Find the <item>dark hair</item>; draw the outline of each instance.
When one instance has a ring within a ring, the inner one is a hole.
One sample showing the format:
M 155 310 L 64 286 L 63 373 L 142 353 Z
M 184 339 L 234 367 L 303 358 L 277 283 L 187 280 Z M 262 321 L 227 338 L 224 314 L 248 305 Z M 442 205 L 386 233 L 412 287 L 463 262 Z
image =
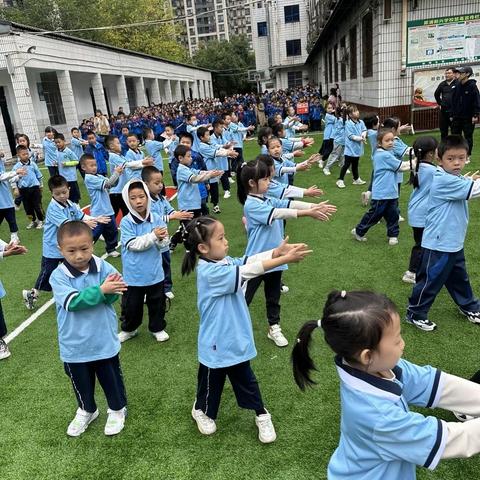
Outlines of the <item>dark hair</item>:
M 191 150 L 189 147 L 180 144 L 176 147 L 174 152 L 174 156 L 176 160 L 179 160 L 179 157 L 185 157 L 186 153 Z
M 179 136 L 179 141 L 183 138 L 189 138 L 193 146 L 194 139 L 193 135 L 189 132 L 182 132 Z
M 366 116 L 363 120 L 367 129 L 371 129 L 375 126 L 378 125 L 379 121 L 378 115 L 371 115 L 370 116 Z
M 27 143 L 27 146 L 29 149 L 30 145 L 30 140 L 27 134 L 19 133 L 18 133 L 15 135 L 17 143 L 20 138 L 25 138 Z
M 54 175 L 48 179 L 48 188 L 52 193 L 53 189 L 66 186 L 67 187 L 69 186 L 67 181 L 64 176 L 58 175 Z
M 415 140 L 413 147 L 410 151 L 409 157 L 410 165 L 410 176 L 409 183 L 415 188 L 419 187 L 418 173 L 420 164 L 426 157 L 428 153 L 436 150 L 438 146 L 438 141 L 434 137 L 428 136 L 423 136 Z M 415 169 L 413 169 L 413 156 L 417 157 L 417 163 Z
M 396 130 L 400 127 L 401 123 L 399 118 L 395 117 L 391 117 L 384 120 L 383 124 L 383 128 L 396 129 Z
M 198 251 L 198 245 L 201 243 L 207 243 L 210 239 L 213 232 L 212 226 L 219 221 L 209 216 L 204 216 L 191 220 L 187 225 L 183 232 L 182 237 L 183 243 L 186 251 L 183 260 L 181 270 L 182 276 L 190 274 L 194 269 L 196 264 Z
M 392 314 L 397 313 L 396 305 L 383 294 L 367 291 L 332 291 L 328 296 L 322 315 L 321 324 L 325 341 L 336 354 L 349 362 L 357 362 L 356 357 L 361 351 L 366 349 L 375 350 L 380 342 L 384 330 L 392 321 Z M 302 390 L 307 386 L 313 386 L 314 382 L 309 373 L 316 368 L 309 351 L 312 333 L 318 326 L 318 321 L 311 321 L 304 324 L 297 335 L 297 340 L 292 352 L 293 373 L 295 381 Z
M 186 121 L 190 121 L 192 118 L 192 117 L 196 116 L 195 117 L 197 116 L 194 114 L 187 114 L 186 117 Z
M 257 144 L 261 146 L 266 145 L 266 141 L 272 134 L 272 129 L 269 127 L 261 127 L 258 132 L 257 139 Z
M 269 117 L 267 121 L 268 125 L 268 128 L 272 128 L 277 124 L 275 120 L 275 115 L 274 115 L 270 117 Z
M 207 127 L 202 126 L 197 129 L 197 135 L 199 139 L 203 138 L 208 131 L 209 131 Z
M 76 130 L 79 131 L 79 128 L 77 127 L 72 127 L 71 129 L 71 133 L 72 133 Z
M 21 151 L 26 151 L 28 152 L 29 150 L 27 146 L 21 145 L 17 145 L 16 148 L 16 153 L 19 153 Z
M 263 163 L 270 169 L 274 166 L 274 162 L 273 158 L 269 155 L 263 154 L 261 154 L 257 156 L 255 160 L 256 160 Z
M 93 242 L 93 236 L 91 228 L 85 223 L 81 221 L 67 221 L 60 226 L 57 232 L 57 242 L 60 246 L 64 238 L 67 237 L 72 237 L 79 236 L 83 234 L 87 234 Z
M 282 145 L 281 139 L 277 136 L 273 136 L 269 138 L 266 143 L 267 149 L 269 148 L 270 143 L 274 142 L 274 141 L 278 142 Z
M 54 136 L 54 140 L 59 139 L 63 141 L 65 141 L 65 139 L 64 134 L 56 132 Z
M 242 164 L 238 167 L 237 174 L 238 178 L 237 189 L 237 196 L 241 204 L 245 204 L 250 188 L 249 184 L 249 180 L 253 180 L 256 184 L 261 179 L 270 176 L 270 168 L 263 161 L 259 161 L 258 156 L 257 159 Z
M 150 134 L 152 131 L 153 133 L 153 129 L 149 127 L 144 127 L 146 128 L 143 128 L 142 134 L 145 139 L 149 133 Z
M 85 163 L 89 160 L 96 160 L 94 156 L 91 154 L 85 153 L 83 154 L 82 154 L 79 160 L 79 163 L 82 169 L 85 165 Z
M 129 132 L 127 136 L 127 138 L 131 137 L 135 137 L 138 141 L 138 136 L 134 133 L 133 132 Z
M 104 143 L 108 150 L 111 146 L 114 140 L 119 137 L 112 135 L 107 135 L 104 140 Z
M 459 135 L 450 135 L 443 139 L 438 146 L 437 152 L 440 159 L 447 151 L 451 149 L 465 149 L 468 154 L 469 148 L 468 143 L 463 136 Z
M 96 138 L 96 135 L 94 131 L 90 130 L 89 129 L 86 133 L 87 138 L 89 135 L 94 135 Z
M 142 169 L 141 173 L 141 177 L 144 182 L 149 182 L 153 174 L 159 173 L 161 174 L 163 173 L 154 166 L 147 166 Z
M 55 128 L 51 126 L 47 126 L 44 131 L 46 133 L 55 133 L 53 134 L 57 133 L 57 132 Z
M 378 130 L 377 135 L 377 145 L 380 146 L 383 139 L 387 134 L 392 134 L 391 128 L 388 128 L 382 127 Z
M 175 128 L 173 124 L 172 123 L 168 123 L 165 125 L 165 129 L 168 127 L 174 129 L 175 131 Z
M 128 187 L 128 192 L 129 192 L 135 189 L 140 189 L 144 191 L 145 193 L 145 189 L 143 183 L 140 181 L 137 181 L 130 183 Z
M 281 131 L 282 132 L 285 128 L 286 127 L 282 124 L 277 124 L 272 127 L 272 133 L 275 137 L 279 137 Z
M 219 119 L 217 117 L 217 119 L 213 121 L 212 126 L 212 128 L 216 128 L 219 125 L 223 125 L 224 123 L 223 119 Z M 221 117 L 223 118 L 223 116 Z

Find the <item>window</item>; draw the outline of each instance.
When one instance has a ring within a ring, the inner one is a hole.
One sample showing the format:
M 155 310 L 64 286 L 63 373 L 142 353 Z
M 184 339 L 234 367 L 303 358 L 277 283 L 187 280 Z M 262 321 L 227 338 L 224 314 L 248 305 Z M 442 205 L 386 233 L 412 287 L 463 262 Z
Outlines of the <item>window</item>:
M 268 36 L 267 23 L 268 22 L 258 22 L 257 25 L 257 31 L 258 37 L 261 37 Z
M 189 19 L 188 22 L 189 26 L 194 26 L 194 21 L 193 19 Z
M 224 21 L 224 17 L 223 14 L 219 14 L 221 15 L 218 15 L 218 22 L 222 22 Z
M 223 22 L 222 24 L 219 24 L 219 32 L 224 32 L 225 30 Z
M 392 17 L 392 0 L 384 0 L 384 20 L 390 20 Z
M 288 88 L 293 88 L 298 86 L 302 87 L 302 71 L 292 71 L 294 72 L 289 72 L 287 73 L 288 83 Z
M 362 48 L 363 70 L 363 77 L 369 77 L 373 76 L 373 16 L 371 11 L 363 17 L 362 22 Z
M 341 71 L 340 76 L 341 74 L 341 78 L 340 78 L 342 82 L 346 81 L 346 57 L 345 59 L 346 51 L 346 40 L 345 36 L 341 38 L 340 43 L 340 58 L 341 66 L 340 64 Z
M 293 40 L 287 40 L 286 43 L 286 53 L 287 57 L 293 56 L 297 56 L 301 55 L 301 41 L 300 39 L 297 39 Z
M 44 96 L 49 117 L 49 123 L 53 125 L 62 125 L 66 123 L 65 115 L 56 72 L 42 72 L 40 75 Z
M 335 82 L 338 82 L 338 45 L 337 43 L 334 47 L 333 53 L 334 57 L 334 78 Z
M 349 52 L 350 58 L 350 79 L 357 79 L 357 30 L 356 25 L 350 29 L 349 35 L 350 53 Z
M 284 13 L 285 23 L 290 23 L 299 22 L 300 20 L 299 7 L 298 3 L 297 5 L 293 5 L 287 6 L 284 7 Z

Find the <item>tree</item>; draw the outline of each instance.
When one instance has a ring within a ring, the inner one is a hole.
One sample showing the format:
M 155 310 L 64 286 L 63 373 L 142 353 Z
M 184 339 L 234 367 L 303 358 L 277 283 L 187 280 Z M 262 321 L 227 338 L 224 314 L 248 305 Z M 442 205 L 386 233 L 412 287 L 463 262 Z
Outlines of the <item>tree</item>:
M 167 20 L 173 18 L 172 6 L 169 0 L 125 0 L 112 2 L 111 0 L 97 0 L 89 2 L 82 0 L 24 0 L 15 2 L 15 6 L 0 8 L 0 17 L 12 21 L 51 31 L 60 30 L 72 30 L 86 28 L 128 24 L 156 20 Z M 125 28 L 74 32 L 71 35 L 145 53 L 167 59 L 182 62 L 189 62 L 188 52 L 176 39 L 181 33 L 182 26 L 172 21 L 150 26 L 142 26 Z
M 243 93 L 252 91 L 252 83 L 248 82 L 248 70 L 255 68 L 255 60 L 254 53 L 250 50 L 248 41 L 245 36 L 234 36 L 228 41 L 225 40 L 221 41 L 214 40 L 200 45 L 199 49 L 192 58 L 194 65 L 212 70 L 213 83 L 214 91 L 217 96 L 223 96 L 235 93 Z

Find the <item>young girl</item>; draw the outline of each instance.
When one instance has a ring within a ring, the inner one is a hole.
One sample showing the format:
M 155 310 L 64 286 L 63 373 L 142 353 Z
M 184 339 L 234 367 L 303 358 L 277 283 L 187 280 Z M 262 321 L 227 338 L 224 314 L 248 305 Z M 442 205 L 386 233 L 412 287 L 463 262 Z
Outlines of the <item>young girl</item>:
M 341 431 L 339 445 L 331 457 L 328 467 L 328 480 L 392 479 L 412 480 L 416 478 L 415 465 L 434 470 L 440 459 L 468 457 L 480 452 L 480 418 L 464 423 L 446 422 L 431 416 L 409 411 L 408 405 L 461 411 L 465 414 L 480 416 L 480 386 L 429 366 L 418 366 L 401 358 L 405 345 L 401 335 L 400 319 L 395 305 L 385 295 L 364 291 L 334 291 L 329 294 L 321 320 L 308 322 L 301 328 L 292 355 L 294 379 L 302 390 L 315 383 L 309 375 L 315 366 L 309 352 L 312 333 L 317 328 L 321 328 L 326 342 L 336 355 L 335 362 L 340 379 L 341 403 Z
M 394 140 L 394 136 L 390 129 L 383 129 L 378 132 L 377 139 L 377 148 L 373 158 L 374 166 L 374 171 L 371 206 L 368 212 L 365 213 L 360 222 L 351 232 L 355 239 L 362 242 L 367 240 L 365 236 L 369 229 L 380 221 L 381 217 L 385 219 L 387 226 L 387 234 L 389 245 L 394 245 L 398 244 L 398 239 L 399 229 L 398 222 L 399 218 L 398 199 L 397 172 L 402 171 L 407 171 L 411 169 L 410 161 L 403 162 L 394 157 L 392 151 Z
M 50 177 L 54 175 L 58 175 L 57 156 L 57 150 L 56 145 L 54 139 L 54 135 L 58 132 L 52 127 L 48 125 L 45 129 L 45 136 L 42 141 L 42 144 L 44 152 L 44 162 L 48 169 Z
M 321 147 L 318 153 L 322 156 L 318 163 L 320 168 L 324 168 L 324 162 L 327 162 L 329 156 L 333 149 L 333 133 L 334 127 L 336 120 L 335 112 L 335 108 L 332 103 L 328 103 L 326 107 L 326 112 L 324 122 L 325 124 L 323 140 Z
M 366 130 L 365 125 L 359 118 L 360 114 L 358 108 L 354 105 L 348 106 L 346 111 L 348 119 L 345 125 L 345 161 L 340 173 L 339 178 L 336 183 L 337 187 L 341 188 L 345 188 L 344 178 L 348 169 L 351 165 L 354 185 L 362 185 L 367 183 L 360 178 L 358 169 L 360 157 L 363 155 L 364 145 L 366 141 Z
M 327 176 L 331 174 L 330 170 L 334 163 L 338 161 L 340 168 L 344 166 L 343 165 L 345 160 L 344 156 L 345 142 L 345 134 L 346 112 L 346 107 L 342 106 L 337 108 L 336 115 L 336 119 L 333 131 L 333 147 L 332 152 L 322 172 Z
M 336 211 L 336 207 L 325 202 L 316 204 L 295 201 L 281 200 L 264 196 L 268 193 L 271 170 L 262 162 L 254 160 L 240 166 L 238 173 L 238 188 L 237 192 L 240 203 L 244 205 L 248 241 L 246 251 L 247 256 L 254 255 L 261 252 L 278 247 L 283 241 L 283 219 L 307 216 L 323 221 L 328 220 L 332 214 Z M 280 347 L 288 346 L 288 341 L 283 334 L 280 325 L 280 298 L 282 279 L 282 271 L 286 269 L 286 265 L 282 265 L 247 282 L 245 297 L 249 305 L 263 280 L 266 302 L 267 316 L 269 327 L 267 337 Z
M 372 164 L 373 166 L 373 156 L 376 150 L 377 146 L 377 135 L 380 122 L 378 115 L 373 115 L 364 118 L 364 122 L 367 129 L 366 137 L 370 146 L 371 152 L 371 156 Z M 361 196 L 361 200 L 362 206 L 366 207 L 369 204 L 371 196 L 373 177 L 373 167 L 372 170 L 370 182 L 367 191 L 362 192 Z
M 412 248 L 409 265 L 409 269 L 404 274 L 402 280 L 407 283 L 415 283 L 416 272 L 420 265 L 422 252 L 421 245 L 428 207 L 428 201 L 431 185 L 436 169 L 434 164 L 438 142 L 434 137 L 420 137 L 413 143 L 413 152 L 417 160 L 416 168 L 411 172 L 410 181 L 414 188 L 409 200 L 408 211 L 408 221 L 413 231 L 413 236 L 415 244 Z
M 290 138 L 295 137 L 297 132 L 301 133 L 308 130 L 308 126 L 303 124 L 298 116 L 295 115 L 295 109 L 293 106 L 289 106 L 286 110 L 287 115 L 283 121 L 283 124 L 285 127 L 286 138 Z
M 190 274 L 195 268 L 198 255 L 200 257 L 197 268 L 197 302 L 200 318 L 198 341 L 198 355 L 199 363 L 197 393 L 192 410 L 192 416 L 202 434 L 210 435 L 216 432 L 216 418 L 226 377 L 230 379 L 239 407 L 254 410 L 256 414 L 255 420 L 259 433 L 259 440 L 263 443 L 270 443 L 277 439 L 270 413 L 265 409 L 257 381 L 249 362 L 256 356 L 252 325 L 242 286 L 245 281 L 261 275 L 266 271 L 289 263 L 301 261 L 310 252 L 305 244 L 289 244 L 284 240 L 276 248 L 253 256 L 234 258 L 227 256 L 228 244 L 223 225 L 211 217 L 201 217 L 191 221 L 186 228 L 184 235 L 185 254 L 182 266 L 182 275 Z

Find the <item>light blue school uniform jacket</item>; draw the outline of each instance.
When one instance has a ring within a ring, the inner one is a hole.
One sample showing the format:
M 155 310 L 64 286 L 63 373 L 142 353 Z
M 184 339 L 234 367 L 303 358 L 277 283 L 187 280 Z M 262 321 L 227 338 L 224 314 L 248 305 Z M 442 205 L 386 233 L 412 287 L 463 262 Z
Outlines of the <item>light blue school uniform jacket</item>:
M 223 168 L 224 164 L 224 159 L 227 157 L 221 157 L 215 155 L 218 149 L 223 148 L 218 145 L 214 145 L 210 143 L 200 142 L 199 145 L 199 149 L 195 150 L 202 156 L 205 162 L 206 166 L 208 170 L 226 170 Z M 209 179 L 209 183 L 219 183 L 219 177 L 214 177 Z M 178 181 L 178 170 L 177 172 L 177 183 Z
M 68 182 L 72 182 L 77 181 L 77 166 L 66 166 L 65 164 L 66 162 L 77 161 L 78 163 L 78 158 L 73 151 L 66 147 L 61 151 L 57 149 L 57 163 L 60 175 L 64 177 Z
M 341 411 L 340 442 L 330 460 L 328 467 L 328 480 L 414 480 L 416 476 L 416 466 L 422 466 L 431 470 L 435 469 L 445 448 L 448 433 L 445 422 L 436 418 L 409 411 L 409 405 L 431 408 L 435 408 L 441 396 L 445 374 L 429 366 L 420 367 L 401 358 L 392 371 L 392 379 L 386 379 L 374 376 L 351 367 L 336 356 L 335 361 L 340 380 Z
M 96 174 L 85 174 L 85 185 L 88 191 L 91 201 L 90 211 L 93 217 L 102 216 L 110 216 L 115 214 L 110 200 L 109 189 L 105 187 L 106 178 L 102 175 Z
M 337 120 L 336 118 L 335 126 L 333 134 L 334 144 L 336 145 L 340 145 L 344 146 L 345 144 L 345 123 L 342 118 L 338 118 Z
M 394 140 L 393 148 L 393 152 L 394 156 L 400 160 L 402 160 L 404 155 L 407 153 L 410 147 L 403 142 L 399 137 L 395 137 Z M 398 172 L 397 177 L 397 183 L 403 183 L 403 172 Z
M 334 127 L 336 120 L 336 116 L 332 114 L 328 113 L 325 116 L 324 141 L 333 138 L 334 128 Z
M 4 160 L 0 159 L 0 209 L 14 208 L 14 203 L 10 181 L 17 176 L 11 172 L 6 173 Z
M 117 333 L 118 321 L 116 313 L 112 303 L 117 299 L 118 295 L 105 295 L 101 292 L 99 287 L 109 275 L 118 273 L 114 267 L 100 258 L 93 256 L 89 263 L 88 272 L 81 272 L 65 261 L 54 270 L 50 279 L 56 305 L 60 356 L 62 361 L 68 363 L 82 363 L 106 359 L 116 356 L 120 350 L 120 344 Z M 73 299 L 84 289 L 91 289 L 96 292 L 100 301 L 97 305 L 87 307 L 73 311 L 69 308 Z
M 117 154 L 113 152 L 109 152 L 109 158 L 110 170 L 112 173 L 117 166 L 123 166 L 127 162 L 126 158 L 122 155 Z M 128 168 L 126 168 L 119 177 L 118 183 L 114 186 L 110 188 L 110 194 L 121 194 L 124 186 L 127 182 L 127 172 Z M 141 169 L 138 170 L 141 172 Z
M 347 119 L 345 126 L 345 155 L 353 157 L 362 157 L 364 150 L 364 143 L 361 141 L 356 141 L 351 138 L 354 136 L 361 136 L 365 129 L 364 123 L 361 121 L 354 122 L 352 119 Z
M 24 177 L 19 177 L 16 183 L 19 188 L 24 188 L 37 187 L 42 185 L 43 176 L 36 163 L 30 160 L 25 164 L 19 161 L 14 165 L 12 170 L 16 171 L 21 168 L 26 168 L 27 173 Z
M 140 149 L 135 151 L 130 148 L 125 155 L 125 161 L 128 162 L 136 161 L 140 161 L 144 159 L 144 154 Z M 126 168 L 124 172 L 125 178 L 125 183 L 132 179 L 141 179 L 141 175 L 142 169 L 136 169 Z
M 469 213 L 467 200 L 470 199 L 474 183 L 471 179 L 449 173 L 441 167 L 437 167 L 431 185 L 428 200 L 428 208 L 422 242 L 422 247 L 437 251 L 454 253 L 463 249 L 469 218 Z
M 210 138 L 210 144 L 219 147 L 217 148 L 222 148 L 227 143 L 231 141 L 231 139 L 227 138 L 231 135 L 227 135 L 224 131 L 223 135 L 217 136 L 213 133 Z M 217 162 L 219 166 L 218 169 L 224 170 L 224 171 L 228 170 L 228 157 L 217 157 Z
M 156 197 L 150 194 L 151 200 L 151 212 L 160 216 L 163 222 L 167 224 L 169 221 L 169 215 L 175 212 L 175 210 L 170 203 L 165 197 L 161 195 Z M 165 243 L 165 246 L 160 249 L 161 253 L 168 252 L 169 250 L 169 245 Z
M 253 359 L 256 355 L 251 319 L 242 288 L 242 281 L 240 273 L 240 266 L 246 263 L 246 257 L 240 258 L 227 257 L 217 262 L 201 258 L 196 269 L 197 275 L 197 302 L 200 318 L 198 341 L 198 359 L 200 363 L 210 368 L 226 368 Z
M 177 193 L 178 210 L 197 210 L 201 208 L 201 195 L 197 184 L 192 182 L 192 178 L 200 173 L 200 170 L 192 169 L 185 165 L 179 164 L 177 172 L 177 182 L 178 186 Z
M 419 188 L 414 188 L 411 194 L 408 206 L 408 222 L 411 227 L 424 228 L 428 209 L 428 205 L 431 185 L 436 171 L 436 166 L 428 162 L 421 162 L 418 168 L 417 176 L 419 184 Z
M 149 156 L 151 156 L 154 160 L 154 166 L 163 173 L 164 168 L 163 167 L 163 161 L 161 153 L 164 147 L 163 143 L 155 140 L 145 140 L 145 147 Z
M 72 137 L 70 143 L 70 148 L 77 157 L 79 160 L 84 153 L 84 151 L 83 146 L 81 140 L 74 137 Z
M 44 152 L 44 160 L 45 166 L 55 166 L 57 159 L 57 149 L 54 141 L 52 138 L 51 140 L 46 137 L 43 137 L 42 144 Z
M 241 122 L 235 123 L 231 122 L 228 128 L 230 135 L 231 140 L 235 142 L 232 148 L 239 149 L 243 149 L 243 145 L 246 134 L 247 129 Z
M 373 164 L 374 168 L 372 188 L 372 200 L 385 200 L 396 199 L 399 197 L 398 192 L 398 185 L 396 179 L 397 172 L 401 166 L 402 162 L 396 158 L 391 151 L 388 151 L 378 147 L 373 158 Z

